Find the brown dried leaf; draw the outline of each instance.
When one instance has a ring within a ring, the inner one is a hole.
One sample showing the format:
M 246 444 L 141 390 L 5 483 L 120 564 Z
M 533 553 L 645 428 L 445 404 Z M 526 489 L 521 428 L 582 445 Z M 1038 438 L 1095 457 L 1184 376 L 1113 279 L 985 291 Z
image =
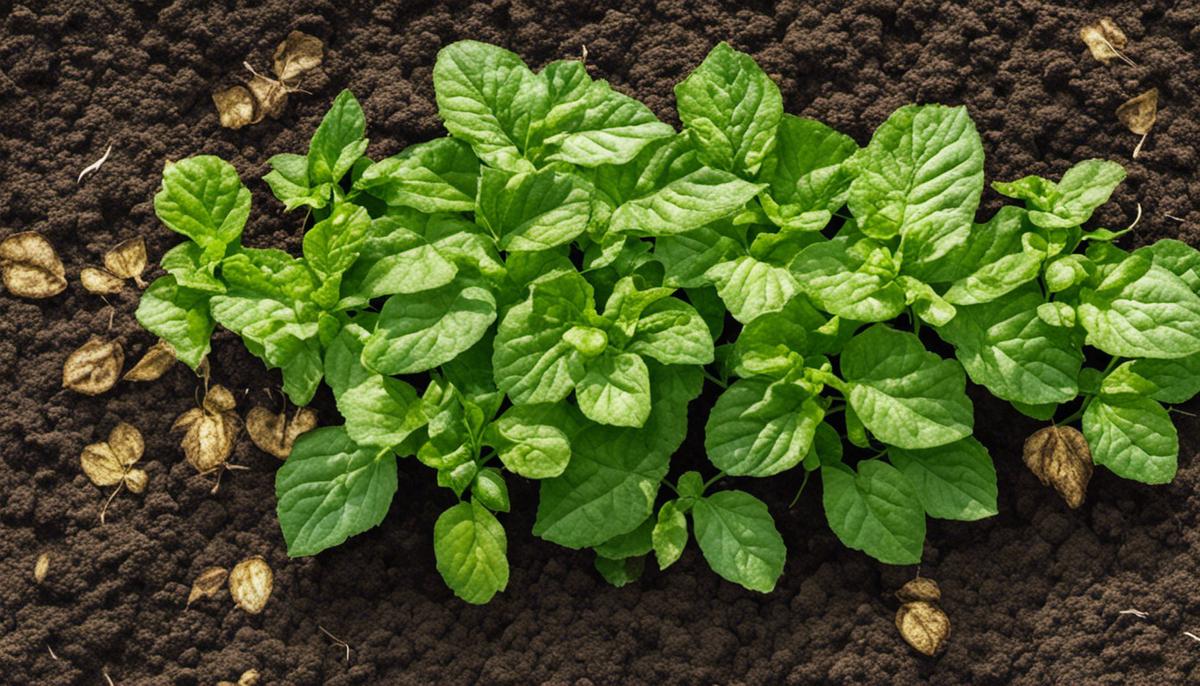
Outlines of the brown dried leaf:
M 257 102 L 260 121 L 264 117 L 278 118 L 282 114 L 287 102 L 288 91 L 283 83 L 255 73 L 253 77 L 247 84 L 251 94 Z
M 1134 67 L 1134 62 L 1120 52 L 1127 46 L 1127 39 L 1124 33 L 1111 19 L 1106 17 L 1092 24 L 1086 25 L 1080 29 L 1079 35 L 1088 47 L 1093 57 L 1105 64 L 1116 57 Z
M 285 413 L 274 414 L 262 407 L 253 407 L 247 415 L 246 428 L 254 444 L 260 449 L 282 460 L 286 460 L 297 437 L 315 427 L 317 422 L 316 413 L 308 408 L 300 408 L 289 423 Z
M 239 679 L 236 686 L 257 686 L 260 679 L 260 675 L 258 671 L 254 669 L 251 669 L 244 672 Z
M 221 126 L 228 128 L 235 129 L 261 121 L 262 116 L 258 116 L 255 99 L 246 87 L 240 85 L 236 85 L 231 87 L 213 92 L 212 97 L 218 111 Z
M 175 364 L 177 358 L 174 348 L 161 338 L 155 345 L 148 349 L 141 359 L 123 376 L 124 380 L 133 381 L 152 381 L 158 379 Z
M 1156 121 L 1158 97 L 1158 88 L 1153 88 L 1121 104 L 1116 111 L 1117 117 L 1131 132 L 1142 136 L 1132 154 L 1132 158 L 1137 158 L 1148 134 Z
M 141 236 L 120 243 L 108 251 L 103 258 L 106 269 L 114 275 L 122 279 L 134 279 L 141 288 L 146 286 L 140 277 L 146 268 L 147 260 L 147 254 L 144 240 Z
M 215 385 L 207 391 L 202 405 L 207 412 L 214 414 L 233 410 L 236 406 L 236 401 L 232 393 L 226 387 L 219 385 Z
M 298 31 L 292 31 L 276 48 L 273 58 L 275 75 L 285 83 L 293 83 L 304 74 L 320 65 L 323 59 L 323 42 L 317 37 Z
M 924 601 L 932 603 L 940 602 L 941 595 L 939 586 L 934 580 L 924 577 L 918 577 L 904 584 L 896 593 L 896 597 L 902 602 Z
M 136 494 L 141 494 L 145 489 L 148 482 L 148 476 L 143 469 L 131 469 L 125 474 L 124 481 L 125 486 L 132 492 Z
M 108 438 L 108 443 L 123 467 L 128 468 L 141 459 L 144 451 L 144 442 L 141 432 L 134 426 L 125 422 L 120 422 L 111 431 Z
M 86 267 L 80 271 L 80 279 L 84 288 L 91 293 L 105 295 L 120 292 L 124 287 L 124 281 L 103 268 Z
M 1093 471 L 1092 457 L 1086 439 L 1079 431 L 1071 427 L 1050 426 L 1036 432 L 1025 441 L 1022 460 L 1044 485 L 1051 485 L 1072 509 L 1077 508 L 1084 502 L 1088 485 Z
M 14 234 L 0 241 L 0 275 L 6 288 L 15 295 L 30 298 L 47 298 L 61 293 L 67 286 L 64 267 L 53 247 L 46 239 L 36 232 L 29 231 Z
M 96 486 L 103 487 L 115 485 L 121 482 L 124 478 L 126 470 L 117 454 L 107 442 L 100 442 L 85 446 L 80 456 L 81 466 L 85 474 Z
M 43 583 L 48 574 L 50 559 L 49 554 L 44 552 L 40 554 L 35 563 L 34 572 L 34 577 L 35 583 L 39 584 Z
M 98 395 L 111 389 L 119 379 L 124 360 L 123 349 L 117 341 L 107 341 L 98 337 L 92 337 L 89 341 L 68 356 L 63 366 L 63 387 L 87 395 Z
M 238 607 L 251 614 L 259 614 L 266 605 L 273 587 L 273 572 L 261 556 L 253 556 L 238 563 L 229 574 L 229 588 L 234 601 Z
M 231 456 L 238 428 L 238 419 L 231 413 L 210 414 L 201 412 L 201 416 L 190 423 L 181 443 L 187 461 L 202 474 L 210 472 L 223 466 Z M 183 417 L 176 421 L 177 426 Z
M 210 598 L 214 596 L 220 591 L 228 576 L 228 570 L 221 567 L 208 567 L 201 572 L 192 584 L 185 607 L 189 606 L 195 601 L 201 598 Z
M 907 602 L 898 609 L 895 620 L 896 626 L 904 640 L 913 648 L 928 656 L 934 656 L 943 649 L 950 634 L 950 621 L 944 612 L 934 604 L 923 601 Z
M 171 428 L 172 431 L 183 430 L 189 429 L 195 423 L 205 416 L 205 412 L 200 408 L 192 408 L 181 415 L 176 419 Z

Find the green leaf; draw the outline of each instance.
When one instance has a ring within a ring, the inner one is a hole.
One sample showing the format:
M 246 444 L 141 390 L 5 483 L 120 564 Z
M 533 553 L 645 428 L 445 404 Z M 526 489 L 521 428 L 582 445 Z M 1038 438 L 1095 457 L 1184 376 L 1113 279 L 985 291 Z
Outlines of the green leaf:
M 386 515 L 397 487 L 396 459 L 387 451 L 355 444 L 342 427 L 324 427 L 305 433 L 298 438 L 287 460 L 276 473 L 277 512 L 289 555 L 294 557 L 312 555 L 338 544 L 381 523 Z
M 749 55 L 738 52 L 722 41 L 715 47 L 696 70 L 675 88 L 680 119 L 691 134 L 703 161 L 711 166 L 741 174 L 754 174 L 774 147 L 776 129 L 783 114 L 782 97 L 778 88 Z
M 977 520 L 997 514 L 997 494 L 996 473 L 987 449 L 974 438 L 969 437 L 938 448 L 911 451 L 897 448 L 889 449 L 889 459 L 914 487 L 927 514 L 936 518 L 967 521 Z
M 414 432 L 426 423 L 420 400 L 412 386 L 402 381 L 365 371 L 353 378 L 342 393 L 336 397 L 338 411 L 345 419 L 345 430 L 355 442 L 362 445 L 392 448 L 400 445 Z
M 1114 397 L 1130 395 L 1145 396 L 1164 403 L 1174 404 L 1186 402 L 1200 392 L 1200 354 L 1194 354 L 1186 357 L 1168 360 L 1150 359 L 1133 360 L 1121 364 L 1105 377 L 1099 389 L 1105 396 Z
M 656 518 L 652 516 L 647 518 L 644 522 L 632 531 L 617 536 L 596 546 L 595 550 L 600 556 L 614 560 L 618 560 L 646 555 L 652 550 L 652 531 L 656 523 Z
M 272 156 L 267 162 L 272 166 L 272 171 L 263 176 L 263 180 L 268 184 L 276 198 L 284 203 L 287 211 L 304 206 L 314 209 L 320 209 L 327 206 L 333 193 L 332 183 L 319 184 L 316 188 L 310 187 L 308 172 L 308 158 L 303 155 L 285 153 Z
M 498 512 L 508 512 L 510 508 L 510 499 L 506 483 L 500 471 L 494 468 L 486 468 L 478 470 L 471 488 L 472 497 L 490 510 Z
M 365 138 L 365 116 L 359 103 L 349 90 L 342 90 L 336 98 L 313 136 L 308 153 L 308 179 L 311 187 L 326 183 L 337 184 L 365 152 L 368 142 Z
M 658 236 L 671 236 L 685 233 L 734 214 L 766 186 L 745 181 L 730 173 L 709 167 L 702 167 L 655 190 L 647 195 L 630 200 L 619 206 L 610 218 L 610 232 Z
M 425 213 L 474 211 L 480 168 L 479 162 L 470 146 L 462 140 L 446 137 L 410 146 L 398 154 L 375 163 L 367 168 L 354 186 L 367 191 L 392 206 L 408 206 Z
M 504 590 L 508 582 L 507 540 L 503 526 L 487 509 L 477 502 L 461 502 L 441 514 L 434 525 L 434 547 L 437 569 L 456 596 L 469 604 L 486 604 L 496 593 Z
M 459 41 L 440 49 L 433 71 L 433 79 L 439 113 L 447 129 L 452 135 L 469 143 L 483 162 L 491 166 L 512 171 L 527 171 L 533 166 L 524 158 L 524 142 L 528 140 L 531 123 L 542 117 L 549 107 L 546 82 L 533 74 L 516 54 L 502 48 L 475 41 Z
M 1123 277 L 1124 270 L 1119 267 L 1109 273 L 1096 289 L 1084 289 L 1077 310 L 1079 321 L 1087 332 L 1086 343 L 1114 356 L 1169 359 L 1183 357 L 1200 352 L 1200 297 L 1180 278 L 1161 266 L 1150 264 L 1149 268 L 1131 281 Z M 1139 261 L 1144 265 L 1150 261 L 1133 255 L 1120 264 L 1134 269 Z
M 576 395 L 581 411 L 590 419 L 601 424 L 631 427 L 641 427 L 649 417 L 651 400 L 649 372 L 643 359 L 634 353 L 609 353 L 586 364 L 586 373 L 577 384 Z
M 492 293 L 485 287 L 452 283 L 437 289 L 417 294 L 396 294 L 387 299 L 380 313 L 376 330 L 364 348 L 363 360 L 366 365 L 384 374 L 409 374 L 427 370 L 446 363 L 471 347 L 481 339 L 496 317 L 496 301 Z
M 400 218 L 386 216 L 374 220 L 369 237 L 362 249 L 358 260 L 343 277 L 343 291 L 367 299 L 402 293 L 415 293 L 435 289 L 449 284 L 458 273 L 459 267 L 436 246 L 427 243 L 423 236 L 404 227 Z
M 1156 400 L 1140 397 L 1118 399 L 1094 398 L 1083 414 L 1082 431 L 1091 449 L 1093 461 L 1106 467 L 1119 476 L 1148 484 L 1163 484 L 1171 482 L 1176 475 L 1179 444 L 1177 432 L 1168 412 Z
M 620 588 L 638 579 L 644 571 L 645 557 L 633 557 L 615 560 L 597 554 L 594 564 L 596 569 L 607 582 L 615 587 Z
M 889 239 L 896 235 L 921 237 L 921 250 L 904 250 L 906 261 L 932 261 L 963 240 L 936 240 L 972 224 L 983 186 L 983 148 L 979 137 L 965 107 L 949 107 L 938 105 L 909 105 L 896 110 L 876 131 L 869 145 L 852 158 L 852 166 L 857 174 L 850 186 L 848 205 L 862 232 L 876 239 Z
M 652 545 L 660 570 L 665 569 L 678 560 L 687 544 L 688 540 L 688 533 L 686 515 L 678 508 L 676 500 L 665 502 L 660 509 L 652 531 Z
M 303 240 L 303 254 L 308 265 L 322 280 L 322 284 L 313 298 L 323 309 L 331 309 L 339 299 L 342 274 L 355 262 L 364 243 L 371 220 L 366 210 L 348 203 L 342 203 L 335 206 L 329 216 L 318 222 L 305 233 Z
M 497 238 L 501 249 L 515 251 L 535 251 L 544 250 L 568 243 L 585 231 L 592 220 L 591 194 L 574 176 L 549 170 L 515 174 L 483 167 L 476 208 L 476 220 Z
M 698 499 L 692 508 L 696 538 L 701 550 L 712 569 L 723 578 L 751 590 L 767 593 L 772 591 L 782 573 L 786 557 L 786 547 L 765 504 L 748 493 L 734 490 L 720 492 Z
M 864 322 L 885 321 L 898 316 L 906 306 L 905 290 L 895 281 L 898 269 L 887 249 L 868 239 L 851 244 L 844 240 L 826 241 L 805 247 L 789 267 L 795 280 L 818 307 L 837 316 Z
M 741 253 L 736 242 L 711 227 L 704 227 L 688 233 L 657 238 L 654 242 L 654 256 L 664 267 L 663 284 L 671 287 L 698 288 L 709 284 L 709 280 L 705 275 L 706 271 L 715 265 L 732 259 Z
M 677 299 L 671 298 L 653 303 L 646 308 L 637 322 L 635 334 L 625 349 L 629 352 L 652 358 L 664 364 L 708 364 L 714 360 L 713 343 L 707 324 L 693 307 Z
M 1033 405 L 1069 402 L 1078 394 L 1077 378 L 1083 362 L 1080 337 L 1073 329 L 1048 325 L 1038 316 L 1038 308 L 1044 302 L 1038 286 L 1030 284 L 1002 299 L 980 305 L 960 306 L 956 317 L 938 331 L 943 339 L 955 346 L 955 353 L 973 382 L 984 386 L 1001 399 Z
M 1032 207 L 1029 216 L 1031 223 L 1044 228 L 1071 228 L 1082 224 L 1089 219 L 1094 209 L 1107 202 L 1113 190 L 1126 176 L 1122 165 L 1106 160 L 1092 159 L 1078 163 L 1068 170 L 1057 184 L 1042 179 L 1042 185 L 1032 192 L 1026 192 L 1005 184 L 992 184 L 995 189 L 1004 194 L 1029 200 Z
M 170 229 L 190 238 L 202 247 L 205 261 L 216 261 L 223 257 L 228 245 L 238 243 L 250 210 L 251 194 L 241 181 L 235 167 L 215 156 L 203 155 L 184 159 L 164 167 L 162 188 L 154 197 L 155 214 Z
M 713 407 L 705 429 L 705 448 L 712 463 L 730 475 L 768 476 L 790 469 L 802 461 L 811 447 L 815 432 L 824 415 L 824 407 L 803 388 L 786 381 L 773 382 L 760 377 L 737 381 L 723 392 Z
M 926 528 L 924 510 L 916 488 L 894 467 L 877 459 L 859 463 L 857 472 L 843 466 L 822 466 L 823 506 L 831 529 L 848 548 L 861 551 L 886 564 L 918 564 L 921 560 Z
M 160 265 L 167 273 L 175 277 L 176 282 L 179 286 L 211 293 L 223 293 L 226 289 L 225 283 L 215 277 L 215 270 L 219 263 L 205 260 L 202 247 L 191 241 L 185 241 L 167 251 L 161 258 Z
M 570 421 L 563 407 L 553 404 L 513 405 L 489 427 L 487 438 L 489 444 L 496 448 L 498 457 L 507 469 L 521 476 L 532 479 L 554 478 L 564 471 L 571 457 L 571 447 L 568 435 L 564 429 Z
M 973 407 L 965 392 L 965 374 L 957 362 L 943 359 L 926 350 L 917 336 L 876 324 L 850 340 L 841 357 L 841 372 L 849 386 L 849 402 L 866 427 L 884 443 L 906 449 L 931 448 L 950 443 L 970 435 L 973 422 Z
M 571 271 L 558 271 L 541 278 L 531 284 L 530 298 L 511 308 L 500 322 L 494 348 L 493 362 L 497 386 L 517 404 L 548 402 L 557 402 L 568 396 L 585 373 L 581 354 L 562 337 L 575 324 L 584 320 L 587 312 L 594 312 L 592 288 L 580 275 Z
M 142 295 L 135 315 L 139 323 L 149 331 L 171 344 L 176 353 L 176 357 L 195 370 L 210 350 L 210 340 L 215 324 L 209 312 L 210 294 L 178 286 L 173 276 L 164 276 L 155 280 Z
M 788 269 L 763 262 L 744 255 L 733 260 L 716 264 L 706 272 L 706 276 L 712 280 L 722 300 L 734 318 L 743 323 L 747 323 L 765 314 L 782 310 L 800 289 L 796 280 Z
M 675 136 L 673 127 L 658 120 L 650 109 L 638 101 L 614 90 L 604 81 L 592 81 L 586 77 L 586 70 L 581 63 L 574 62 L 575 67 L 588 82 L 581 89 L 583 94 L 568 121 L 552 121 L 551 126 L 561 131 L 547 138 L 544 142 L 555 150 L 547 157 L 547 161 L 559 161 L 586 167 L 594 167 L 606 164 L 620 165 L 630 162 L 653 140 Z M 546 119 L 555 118 L 553 109 Z
M 1140 248 L 1133 253 L 1150 259 L 1153 264 L 1163 267 L 1180 278 L 1193 290 L 1200 290 L 1200 251 L 1185 243 L 1174 239 L 1160 239 L 1149 245 Z
M 1001 256 L 983 264 L 972 273 L 955 282 L 945 293 L 945 300 L 957 305 L 970 305 L 991 302 L 1036 279 L 1040 273 L 1044 255 L 1031 251 L 1022 249 Z
M 779 205 L 801 207 L 804 211 L 821 210 L 833 212 L 845 204 L 852 178 L 842 163 L 859 149 L 853 139 L 818 121 L 793 116 L 785 113 L 779 123 L 775 148 L 764 165 L 759 179 L 770 182 L 770 195 Z

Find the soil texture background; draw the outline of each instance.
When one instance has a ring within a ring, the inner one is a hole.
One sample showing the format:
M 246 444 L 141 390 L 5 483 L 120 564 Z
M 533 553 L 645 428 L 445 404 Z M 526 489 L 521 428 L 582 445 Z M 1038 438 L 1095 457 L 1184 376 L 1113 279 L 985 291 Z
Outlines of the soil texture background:
M 954 634 L 940 659 L 921 658 L 902 642 L 893 625 L 894 591 L 917 570 L 881 565 L 840 545 L 825 525 L 817 487 L 788 509 L 801 474 L 737 483 L 767 500 L 790 549 L 785 575 L 772 595 L 744 591 L 711 574 L 694 545 L 676 566 L 618 590 L 608 587 L 592 569 L 592 558 L 530 537 L 537 488 L 514 483 L 514 513 L 501 517 L 509 533 L 510 585 L 489 606 L 470 607 L 454 599 L 435 571 L 431 525 L 452 497 L 416 462 L 402 462 L 399 492 L 384 525 L 314 559 L 287 558 L 274 510 L 274 459 L 241 439 L 233 460 L 250 469 L 226 474 L 217 492 L 185 462 L 169 427 L 195 400 L 199 381 L 181 364 L 154 384 L 123 383 L 97 399 L 60 389 L 62 361 L 91 335 L 111 331 L 134 360 L 154 341 L 134 320 L 135 288 L 104 301 L 82 290 L 77 275 L 119 240 L 144 234 L 153 260 L 180 240 L 155 219 L 151 202 L 165 161 L 202 153 L 221 155 L 237 167 L 255 196 L 245 244 L 299 250 L 299 213 L 286 215 L 259 178 L 275 152 L 301 152 L 335 93 L 350 87 L 365 106 L 373 159 L 443 133 L 433 100 L 431 70 L 438 48 L 462 37 L 495 42 L 517 51 L 534 67 L 587 50 L 590 70 L 675 123 L 673 88 L 720 39 L 751 53 L 780 84 L 788 112 L 824 120 L 863 143 L 893 109 L 908 102 L 966 103 L 984 139 L 989 180 L 1060 174 L 1075 161 L 1098 156 L 1123 161 L 1130 174 L 1095 223 L 1121 229 L 1143 212 L 1126 248 L 1167 236 L 1200 242 L 1200 1 L 1168 0 L 1066 7 L 1029 0 L 798 2 L 483 0 L 476 2 L 102 1 L 0 3 L 0 233 L 38 230 L 57 246 L 72 285 L 61 296 L 35 302 L 0 293 L 0 673 L 6 683 L 154 685 L 209 686 L 256 667 L 267 684 L 1151 684 L 1200 682 L 1200 621 L 1200 419 L 1176 413 L 1181 441 L 1180 474 L 1169 487 L 1141 487 L 1098 469 L 1084 507 L 1072 512 L 1020 464 L 1019 445 L 1038 424 L 976 393 L 976 432 L 993 453 L 999 475 L 1000 516 L 978 523 L 931 522 L 921 573 L 940 581 Z M 220 128 L 209 94 L 239 73 L 243 59 L 264 71 L 274 46 L 293 28 L 317 35 L 327 42 L 326 62 L 293 97 L 283 118 L 235 131 Z M 115 497 L 103 527 L 97 517 L 106 495 L 80 472 L 79 451 L 123 420 L 136 424 L 147 438 L 148 489 Z M 258 617 L 236 610 L 226 592 L 183 609 L 189 586 L 201 569 L 262 554 L 275 571 L 275 594 Z M 278 402 L 278 381 L 227 332 L 214 339 L 213 381 L 235 389 L 241 409 Z M 1076 35 L 1082 25 L 1107 14 L 1127 32 L 1137 67 L 1093 61 Z M 1117 105 L 1153 85 L 1161 92 L 1159 120 L 1137 161 L 1128 160 L 1136 140 L 1113 116 Z M 702 463 L 703 401 L 696 401 L 689 440 L 672 470 Z M 112 144 L 111 158 L 79 184 L 76 175 Z M 52 557 L 48 578 L 33 582 L 34 560 L 44 551 Z M 324 424 L 337 421 L 326 390 L 315 401 Z M 351 645 L 350 660 L 322 629 Z M 988 190 L 984 214 L 998 205 Z

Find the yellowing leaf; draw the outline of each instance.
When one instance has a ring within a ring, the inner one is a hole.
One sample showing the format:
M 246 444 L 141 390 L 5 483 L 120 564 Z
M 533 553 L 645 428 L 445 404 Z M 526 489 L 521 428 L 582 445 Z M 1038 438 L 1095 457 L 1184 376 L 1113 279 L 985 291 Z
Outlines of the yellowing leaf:
M 1109 18 L 1103 18 L 1097 22 L 1085 26 L 1080 29 L 1079 35 L 1088 47 L 1093 57 L 1103 63 L 1107 63 L 1114 58 L 1118 58 L 1132 66 L 1136 66 L 1134 62 L 1120 52 L 1127 44 L 1127 38 L 1121 29 Z
M 120 292 L 124 286 L 124 281 L 105 269 L 93 267 L 84 267 L 80 273 L 80 280 L 84 288 L 91 293 L 105 295 Z
M 141 469 L 131 469 L 133 465 L 142 457 L 144 450 L 143 438 L 138 428 L 121 421 L 110 433 L 106 441 L 88 445 L 82 450 L 80 458 L 83 471 L 94 484 L 101 487 L 111 486 L 123 483 L 131 492 L 140 494 L 144 491 L 148 481 L 148 475 Z
M 247 431 L 255 445 L 260 449 L 281 459 L 286 460 L 297 437 L 302 434 L 316 427 L 317 421 L 316 413 L 308 408 L 300 408 L 290 422 L 287 421 L 286 414 L 282 412 L 275 414 L 261 407 L 253 407 L 247 415 L 246 424 Z
M 147 265 L 147 253 L 143 237 L 138 237 L 121 242 L 106 253 L 103 258 L 105 267 L 112 275 L 122 279 L 134 279 L 139 286 L 144 288 L 146 284 L 142 281 L 141 276 Z
M 94 337 L 67 357 L 63 369 L 63 387 L 86 395 L 98 395 L 112 388 L 119 379 L 124 360 L 123 349 L 117 341 L 108 341 L 98 337 Z
M 190 605 L 195 601 L 202 598 L 211 598 L 219 592 L 224 584 L 229 574 L 227 569 L 220 567 L 208 567 L 202 571 L 192 584 L 185 607 Z
M 123 467 L 129 467 L 141 459 L 144 451 L 144 442 L 141 432 L 134 426 L 125 422 L 121 422 L 111 430 L 107 441 L 117 456 Z
M 942 650 L 950 634 L 950 621 L 942 610 L 934 604 L 923 601 L 907 602 L 899 608 L 895 620 L 896 626 L 904 640 L 916 650 L 928 656 L 934 656 Z
M 1131 132 L 1142 136 L 1132 154 L 1133 159 L 1137 158 L 1148 134 L 1156 121 L 1158 97 L 1158 88 L 1153 88 L 1125 102 L 1117 108 L 1116 113 L 1118 118 Z
M 189 424 L 181 443 L 187 461 L 202 474 L 210 472 L 224 465 L 232 452 L 238 426 L 236 418 L 230 419 L 227 412 L 216 415 L 200 412 L 200 416 Z
M 250 91 L 244 86 L 237 85 L 213 92 L 212 97 L 218 111 L 221 126 L 233 129 L 237 129 L 260 120 L 256 118 L 256 102 Z
M 81 465 L 84 472 L 95 485 L 102 487 L 115 485 L 123 481 L 125 469 L 116 454 L 106 441 L 85 446 L 80 455 Z
M 1086 439 L 1078 430 L 1070 427 L 1051 426 L 1034 433 L 1025 442 L 1023 450 L 1023 461 L 1044 485 L 1051 485 L 1072 509 L 1077 508 L 1084 502 L 1088 485 L 1093 471 L 1093 461 Z
M 52 245 L 38 233 L 30 231 L 11 235 L 0 242 L 0 275 L 7 290 L 15 295 L 30 298 L 48 298 L 62 292 L 67 286 L 64 268 Z
M 275 75 L 285 83 L 293 83 L 304 74 L 320 65 L 323 59 L 323 42 L 317 37 L 298 31 L 292 31 L 276 48 L 273 58 Z
M 238 607 L 251 614 L 259 614 L 265 607 L 273 588 L 273 572 L 261 556 L 254 556 L 239 562 L 229 574 L 229 588 L 234 601 Z
M 175 364 L 177 358 L 174 348 L 167 342 L 160 339 L 155 345 L 148 349 L 141 359 L 124 376 L 124 380 L 141 382 L 155 380 L 159 378 Z

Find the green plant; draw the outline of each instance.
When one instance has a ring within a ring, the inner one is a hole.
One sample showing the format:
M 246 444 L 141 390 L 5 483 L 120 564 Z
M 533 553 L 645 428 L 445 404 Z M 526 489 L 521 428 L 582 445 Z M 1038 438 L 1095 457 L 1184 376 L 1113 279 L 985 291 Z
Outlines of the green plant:
M 339 95 L 304 155 L 277 155 L 265 180 L 285 207 L 310 212 L 302 257 L 240 245 L 251 197 L 231 165 L 211 156 L 169 164 L 154 206 L 163 223 L 191 239 L 163 256 L 164 275 L 145 292 L 137 317 L 195 368 L 217 323 L 233 331 L 270 367 L 281 368 L 286 395 L 303 406 L 324 378 L 345 421 L 301 436 L 277 477 L 278 515 L 291 555 L 314 554 L 382 522 L 397 486 L 397 457 L 416 456 L 457 499 L 433 527 L 438 569 L 458 596 L 483 603 L 507 585 L 506 536 L 496 514 L 509 511 L 507 477 L 541 480 L 535 535 L 571 548 L 592 548 L 600 574 L 618 586 L 638 576 L 651 551 L 662 569 L 677 560 L 692 533 L 715 572 L 752 590 L 771 591 L 784 568 L 785 545 L 765 504 L 744 491 L 716 488 L 733 477 L 766 477 L 794 470 L 820 475 L 828 524 L 844 543 L 889 564 L 919 563 L 927 517 L 972 520 L 996 514 L 996 477 L 988 452 L 974 437 L 967 378 L 1033 417 L 1065 424 L 1080 419 L 1096 462 L 1127 478 L 1159 484 L 1173 477 L 1178 444 L 1165 404 L 1183 402 L 1200 389 L 1200 253 L 1174 240 L 1126 252 L 1112 244 L 1122 232 L 1081 229 L 1125 175 L 1119 164 L 1091 159 L 1075 166 L 1057 182 L 1033 176 L 993 187 L 1025 205 L 1004 207 L 984 224 L 974 222 L 984 184 L 982 143 L 964 107 L 904 106 L 883 123 L 865 148 L 822 123 L 785 114 L 779 89 L 750 58 L 722 44 L 675 90 L 684 131 L 677 134 L 640 103 L 589 77 L 582 63 L 561 60 L 534 74 L 513 52 L 475 42 L 459 42 L 442 50 L 433 73 L 438 105 L 450 136 L 415 145 L 378 162 L 367 158 L 363 111 L 348 91 Z M 668 482 L 671 458 L 686 437 L 688 406 L 707 380 L 722 390 L 709 415 L 704 446 L 716 471 L 707 479 L 692 470 Z M 956 359 L 927 350 L 937 336 Z M 1104 354 L 1102 369 L 1084 364 Z

